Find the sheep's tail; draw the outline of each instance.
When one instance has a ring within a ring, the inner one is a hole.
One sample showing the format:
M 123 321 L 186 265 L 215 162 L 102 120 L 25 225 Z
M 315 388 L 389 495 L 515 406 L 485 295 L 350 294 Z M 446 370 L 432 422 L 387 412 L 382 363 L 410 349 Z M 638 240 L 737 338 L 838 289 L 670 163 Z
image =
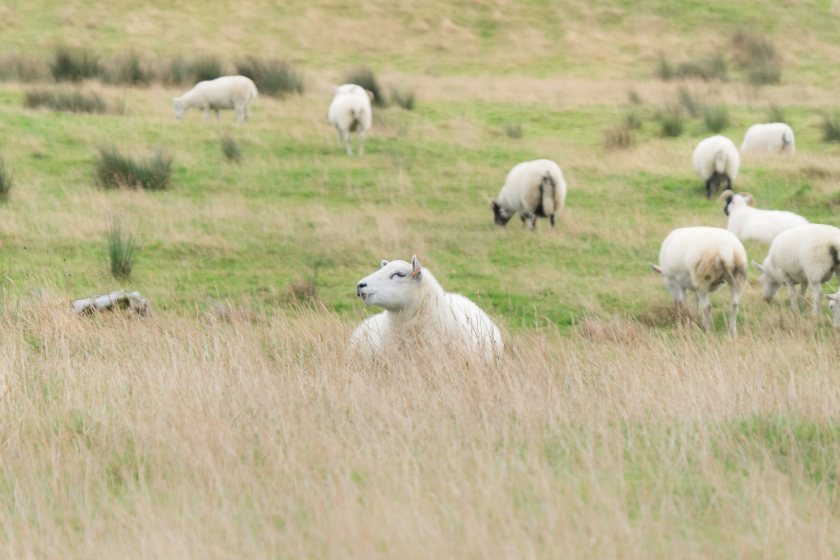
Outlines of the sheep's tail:
M 727 172 L 728 157 L 725 150 L 719 150 L 715 155 L 715 171 L 720 174 L 723 174 Z
M 543 178 L 540 185 L 540 195 L 544 216 L 551 216 L 555 214 L 556 209 L 555 198 L 556 198 L 557 186 L 554 178 L 550 172 L 547 172 Z
M 785 132 L 784 130 L 782 137 L 782 141 L 783 149 L 788 146 L 792 144 L 792 139 L 786 130 Z

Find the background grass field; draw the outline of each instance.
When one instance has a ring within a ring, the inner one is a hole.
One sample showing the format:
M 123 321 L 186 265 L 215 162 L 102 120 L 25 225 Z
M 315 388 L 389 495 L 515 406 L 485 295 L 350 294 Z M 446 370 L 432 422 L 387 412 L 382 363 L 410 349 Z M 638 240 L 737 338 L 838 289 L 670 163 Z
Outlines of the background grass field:
M 729 120 L 722 132 L 739 144 L 747 127 L 780 109 L 797 134 L 797 156 L 785 159 L 745 158 L 736 186 L 755 195 L 759 206 L 792 209 L 817 222 L 839 225 L 840 144 L 823 141 L 823 121 L 838 109 L 840 3 L 824 1 L 758 2 L 423 2 L 245 2 L 135 3 L 34 2 L 0 5 L 1 70 L 15 60 L 45 66 L 59 47 L 83 47 L 105 59 L 133 52 L 154 70 L 174 57 L 217 56 L 228 68 L 247 55 L 286 60 L 304 73 L 304 94 L 258 98 L 247 126 L 236 126 L 231 112 L 205 122 L 196 111 L 175 123 L 170 100 L 187 86 L 25 83 L 13 79 L 0 83 L 0 152 L 14 181 L 0 210 L 2 401 L 0 416 L 0 548 L 7 557 L 791 557 L 832 557 L 840 554 L 837 477 L 840 466 L 840 347 L 825 315 L 820 322 L 761 301 L 756 274 L 751 273 L 736 341 L 725 338 L 723 296 L 713 297 L 717 330 L 706 334 L 674 316 L 660 279 L 648 271 L 668 230 L 681 225 L 726 225 L 721 205 L 707 201 L 690 165 L 691 150 L 708 132 L 701 107 L 725 106 Z M 501 365 L 477 372 L 440 356 L 409 355 L 382 367 L 366 368 L 345 354 L 346 339 L 367 312 L 355 298 L 354 285 L 383 259 L 408 258 L 415 253 L 446 287 L 477 300 L 504 329 L 510 350 Z M 558 161 L 569 185 L 568 203 L 554 231 L 542 220 L 533 235 L 514 223 L 496 230 L 489 207 L 512 164 L 540 156 Z M 357 65 L 373 68 L 387 96 L 397 89 L 417 96 L 413 111 L 394 105 L 376 111 L 365 157 L 347 158 L 325 118 L 333 87 Z M 97 187 L 93 167 L 101 147 L 143 158 L 161 148 L 173 159 L 172 187 L 162 192 Z M 70 317 L 69 300 L 122 288 L 138 289 L 152 300 L 153 317 Z M 26 108 L 26 93 L 35 88 L 99 93 L 111 109 L 102 115 Z M 744 33 L 768 39 L 778 55 L 779 84 L 752 84 L 733 39 Z M 109 272 L 107 235 L 116 220 L 142 244 L 130 280 L 115 280 Z M 726 80 L 658 79 L 662 56 L 675 64 L 720 55 L 728 63 Z M 683 134 L 663 138 L 658 118 L 670 107 L 682 107 Z M 624 126 L 630 113 L 640 124 L 626 149 L 610 147 L 610 132 Z M 243 154 L 239 164 L 223 156 L 220 138 L 233 137 Z M 762 260 L 767 248 L 748 243 L 749 257 Z

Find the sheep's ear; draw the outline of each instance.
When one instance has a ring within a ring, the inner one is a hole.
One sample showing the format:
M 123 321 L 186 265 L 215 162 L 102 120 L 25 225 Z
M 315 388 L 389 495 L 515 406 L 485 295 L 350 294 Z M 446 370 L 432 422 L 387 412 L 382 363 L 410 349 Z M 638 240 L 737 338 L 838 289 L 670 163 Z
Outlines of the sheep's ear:
M 658 266 L 658 265 L 651 263 L 650 262 L 650 267 L 653 271 L 658 273 L 661 274 L 663 273 L 661 267 Z
M 497 201 L 495 199 L 491 201 L 490 207 L 495 211 L 500 208 L 500 207 Z
M 390 261 L 386 260 L 381 260 L 381 268 L 383 268 L 388 265 Z
M 411 261 L 412 268 L 410 276 L 415 279 L 419 279 L 421 275 L 422 269 L 419 261 L 415 255 L 413 255 Z
M 743 192 L 739 195 L 745 198 L 746 202 L 749 206 L 754 206 L 754 197 L 750 194 L 746 192 Z
M 762 272 L 764 272 L 763 267 L 763 266 L 754 260 L 751 260 L 752 265 L 757 269 Z
M 371 101 L 374 100 L 375 97 L 373 92 L 369 90 L 365 90 Z
M 732 190 L 727 189 L 721 193 L 718 199 L 718 201 L 725 201 L 729 202 L 729 201 L 734 194 Z

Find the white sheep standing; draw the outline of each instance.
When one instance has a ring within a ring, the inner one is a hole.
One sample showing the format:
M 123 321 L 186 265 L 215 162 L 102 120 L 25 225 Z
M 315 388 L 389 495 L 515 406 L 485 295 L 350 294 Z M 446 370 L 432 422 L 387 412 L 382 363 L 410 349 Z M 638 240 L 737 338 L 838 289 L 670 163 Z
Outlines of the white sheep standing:
M 363 154 L 365 135 L 372 123 L 372 113 L 371 102 L 374 97 L 373 93 L 355 84 L 345 84 L 337 87 L 328 111 L 328 122 L 337 128 L 340 140 L 344 143 L 348 155 L 353 155 L 351 133 L 357 132 L 359 145 L 358 150 L 359 154 Z
M 705 139 L 698 143 L 692 154 L 692 163 L 695 171 L 705 184 L 707 198 L 711 198 L 712 191 L 718 187 L 720 183 L 726 183 L 726 189 L 730 189 L 737 176 L 740 164 L 740 155 L 734 143 L 729 139 L 719 134 Z
M 789 125 L 779 122 L 774 123 L 756 124 L 751 126 L 746 133 L 740 149 L 741 154 L 754 153 L 765 153 L 774 154 L 778 153 L 795 155 L 795 139 L 793 131 Z
M 412 256 L 411 263 L 400 260 L 390 261 L 383 260 L 379 270 L 359 281 L 356 288 L 357 294 L 365 304 L 385 308 L 383 312 L 368 318 L 359 325 L 351 337 L 351 348 L 367 355 L 374 356 L 400 344 L 419 342 L 424 344 L 445 345 L 449 348 L 459 348 L 488 362 L 500 356 L 503 350 L 501 334 L 491 319 L 475 304 L 465 297 L 458 294 L 445 292 L 432 274 L 421 266 L 416 256 Z
M 662 243 L 659 258 L 659 266 L 651 264 L 653 270 L 663 275 L 664 284 L 672 295 L 675 304 L 680 308 L 684 308 L 687 290 L 695 292 L 698 307 L 701 312 L 702 327 L 708 330 L 711 325 L 711 303 L 709 294 L 719 288 L 724 282 L 728 284 L 731 292 L 731 307 L 729 319 L 729 333 L 734 337 L 737 333 L 736 320 L 740 297 L 746 285 L 747 265 L 746 253 L 742 244 L 734 234 L 721 228 L 707 227 L 685 227 L 672 230 Z
M 787 286 L 789 292 L 791 305 L 794 310 L 798 310 L 798 296 L 795 286 L 801 283 L 801 296 L 810 288 L 812 292 L 812 310 L 815 315 L 820 314 L 820 300 L 822 296 L 822 284 L 835 275 L 840 283 L 840 228 L 822 224 L 806 224 L 782 232 L 774 239 L 764 263 L 760 265 L 753 260 L 753 265 L 762 273 L 759 279 L 762 286 L 765 301 L 770 302 L 778 289 L 783 285 Z M 836 326 L 840 326 L 837 310 L 832 310 Z M 839 291 L 830 298 L 830 303 L 840 297 Z
M 176 119 L 180 120 L 188 109 L 192 107 L 201 109 L 206 120 L 210 110 L 214 110 L 218 120 L 222 109 L 235 109 L 237 116 L 237 121 L 242 124 L 247 118 L 247 111 L 249 106 L 259 95 L 255 84 L 250 78 L 243 76 L 225 76 L 219 78 L 199 82 L 190 90 L 179 97 L 173 99 Z
M 754 197 L 748 193 L 735 194 L 730 190 L 726 190 L 720 195 L 719 200 L 725 201 L 724 214 L 728 216 L 728 222 L 727 229 L 733 233 L 742 241 L 753 240 L 768 244 L 781 232 L 808 223 L 807 219 L 797 214 L 788 211 L 768 210 L 754 208 Z
M 495 223 L 499 226 L 505 226 L 515 213 L 519 212 L 523 225 L 527 223 L 532 231 L 535 227 L 537 216 L 548 217 L 551 225 L 554 226 L 556 212 L 564 207 L 567 188 L 561 169 L 555 162 L 547 159 L 538 159 L 517 164 L 509 171 L 504 184 L 497 198 L 492 201 Z

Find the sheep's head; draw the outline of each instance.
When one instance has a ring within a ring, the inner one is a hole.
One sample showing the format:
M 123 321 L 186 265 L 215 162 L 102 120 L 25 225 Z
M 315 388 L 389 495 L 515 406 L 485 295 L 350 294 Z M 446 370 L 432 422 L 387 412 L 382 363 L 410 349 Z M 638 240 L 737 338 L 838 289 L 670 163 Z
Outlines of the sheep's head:
M 494 215 L 495 224 L 502 227 L 505 226 L 512 217 L 514 213 L 507 209 L 502 207 L 498 202 L 494 200 L 491 205 Z
M 753 266 L 761 272 L 759 279 L 759 281 L 762 287 L 763 295 L 764 300 L 769 303 L 772 299 L 779 288 L 781 284 L 769 273 L 767 259 L 763 265 L 762 265 L 753 260 L 752 262 Z
M 187 107 L 185 102 L 181 98 L 175 97 L 177 98 L 173 98 L 173 105 L 176 119 L 179 120 L 183 117 L 186 111 Z
M 744 192 L 737 194 L 730 190 L 725 190 L 719 197 L 719 201 L 726 202 L 723 210 L 725 215 L 729 216 L 732 208 L 747 206 L 754 206 L 754 199 L 751 194 Z
M 358 282 L 356 290 L 357 294 L 366 305 L 375 305 L 391 311 L 399 311 L 412 305 L 416 296 L 416 289 L 422 279 L 423 270 L 416 256 L 413 256 L 410 263 L 402 260 L 391 261 L 381 260 L 381 268 Z
M 828 305 L 832 317 L 832 321 L 833 325 L 836 329 L 840 329 L 840 290 L 836 294 L 827 294 L 826 296 L 829 301 Z

